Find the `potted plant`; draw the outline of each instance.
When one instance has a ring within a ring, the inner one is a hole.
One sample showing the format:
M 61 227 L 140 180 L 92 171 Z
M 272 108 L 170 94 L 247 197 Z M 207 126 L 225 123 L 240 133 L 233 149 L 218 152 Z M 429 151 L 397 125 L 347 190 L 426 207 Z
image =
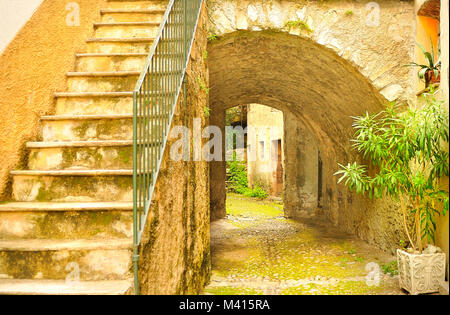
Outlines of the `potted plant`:
M 436 216 L 441 214 L 446 215 L 449 207 L 448 192 L 441 189 L 440 180 L 449 174 L 449 155 L 448 151 L 449 135 L 449 116 L 442 104 L 435 99 L 434 94 L 424 97 L 425 103 L 421 109 L 409 109 L 401 113 L 398 106 L 391 104 L 382 112 L 372 115 L 367 113 L 361 117 L 355 117 L 353 126 L 356 131 L 352 140 L 354 149 L 362 154 L 368 165 L 350 163 L 346 166 L 339 164 L 340 170 L 334 174 L 340 176 L 338 182 L 343 183 L 360 194 L 367 194 L 372 198 L 380 198 L 387 195 L 395 198 L 399 201 L 403 216 L 403 224 L 410 246 L 408 250 L 399 249 L 397 253 L 399 266 L 400 286 L 413 294 L 437 292 L 441 283 L 445 277 L 445 254 L 430 244 L 435 242 Z M 426 243 L 430 246 L 424 250 Z
M 419 79 L 425 81 L 425 88 L 427 88 L 432 84 L 436 84 L 440 82 L 440 71 L 441 67 L 440 54 L 440 50 L 438 45 L 437 54 L 437 59 L 435 59 L 435 52 L 432 41 L 430 39 L 431 43 L 431 52 L 426 51 L 422 45 L 418 43 L 417 44 L 421 50 L 428 64 L 419 64 L 414 62 L 404 65 L 407 66 L 419 67 L 418 74 Z

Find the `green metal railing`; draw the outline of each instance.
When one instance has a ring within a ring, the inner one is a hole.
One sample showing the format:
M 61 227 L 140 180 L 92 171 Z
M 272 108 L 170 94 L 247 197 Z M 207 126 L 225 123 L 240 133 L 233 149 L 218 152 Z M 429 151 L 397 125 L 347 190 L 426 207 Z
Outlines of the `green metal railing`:
M 133 107 L 133 225 L 133 256 L 135 293 L 139 294 L 138 272 L 139 248 L 152 201 L 158 175 L 176 105 L 183 83 L 203 0 L 170 0 L 157 35 L 152 45 L 144 68 L 136 85 L 133 95 L 134 102 Z

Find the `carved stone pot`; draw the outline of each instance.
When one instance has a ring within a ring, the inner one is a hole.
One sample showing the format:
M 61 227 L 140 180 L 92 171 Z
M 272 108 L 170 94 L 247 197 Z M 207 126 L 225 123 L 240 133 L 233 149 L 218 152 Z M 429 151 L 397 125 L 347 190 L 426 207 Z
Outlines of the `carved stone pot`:
M 409 253 L 403 250 L 398 249 L 397 252 L 400 287 L 406 290 L 413 295 L 438 292 L 441 283 L 445 282 L 445 274 L 446 258 L 445 253 L 423 254 L 419 254 Z

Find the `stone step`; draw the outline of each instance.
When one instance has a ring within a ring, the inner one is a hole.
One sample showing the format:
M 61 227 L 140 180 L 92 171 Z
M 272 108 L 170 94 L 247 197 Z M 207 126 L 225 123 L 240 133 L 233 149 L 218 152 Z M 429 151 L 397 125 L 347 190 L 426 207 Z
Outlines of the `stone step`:
M 107 3 L 107 9 L 137 9 L 160 10 L 165 10 L 167 6 L 168 2 L 168 0 L 162 1 L 134 1 L 126 0 L 128 1 L 112 0 L 108 0 Z
M 87 40 L 88 48 L 88 53 L 148 53 L 153 42 L 154 38 L 119 38 L 121 39 L 113 38 L 92 38 Z
M 68 283 L 64 280 L 37 280 L 23 279 L 19 280 L 15 279 L 0 279 L 0 295 L 126 295 L 132 293 L 132 281 L 128 280 L 93 281 L 81 281 L 77 283 Z
M 40 171 L 36 170 L 12 171 L 13 181 L 13 200 L 20 201 L 73 202 L 124 201 L 132 201 L 132 170 L 124 169 L 126 170 L 52 170 Z
M 5 204 L 0 204 L 0 239 L 75 239 L 80 238 L 84 239 L 101 238 L 128 238 L 132 237 L 133 211 L 133 206 L 131 202 L 100 202 L 84 203 L 80 202 L 74 203 L 30 202 L 10 202 Z
M 68 81 L 68 88 L 69 92 L 120 92 L 132 90 L 136 87 L 136 83 L 141 73 L 140 71 L 118 71 L 114 72 L 71 72 L 67 73 Z M 180 72 L 174 71 L 159 71 L 155 69 L 156 75 L 152 80 L 152 88 L 161 89 L 159 88 L 167 87 L 178 78 Z M 165 67 L 162 64 L 161 67 Z
M 106 22 L 94 23 L 94 38 L 123 38 L 146 37 L 156 37 L 158 32 L 159 26 L 160 23 L 148 22 L 143 22 Z
M 113 170 L 132 169 L 133 153 L 132 140 L 106 140 L 104 141 L 89 141 L 47 142 L 27 143 L 27 147 L 30 148 L 30 155 L 28 161 L 28 168 L 31 170 L 40 170 L 91 169 L 108 169 Z
M 133 92 L 60 92 L 55 93 L 56 103 L 56 115 L 104 115 L 125 114 L 133 112 Z M 173 99 L 175 93 L 152 93 L 153 97 L 157 98 L 156 103 L 171 102 Z
M 68 78 L 67 83 L 69 92 L 124 92 L 132 90 L 136 87 L 136 83 L 141 73 L 140 71 L 117 71 L 113 72 L 70 72 L 66 74 Z M 178 72 L 174 71 L 169 72 L 165 71 L 166 72 L 157 72 L 157 75 L 153 79 L 152 88 L 157 89 L 167 87 L 178 78 Z
M 93 92 L 79 93 L 61 92 L 55 93 L 56 105 L 56 115 L 98 115 L 121 114 L 133 113 L 133 92 L 128 91 L 126 92 Z
M 45 116 L 41 117 L 43 128 L 43 142 L 68 141 L 80 141 L 113 140 L 132 140 L 133 134 L 133 114 L 123 114 L 121 115 L 71 115 Z
M 75 272 L 79 271 L 79 279 L 88 281 L 103 280 L 123 280 L 130 279 L 130 273 L 132 249 L 132 238 L 119 238 L 117 239 L 89 240 L 82 239 L 72 240 L 48 239 L 28 239 L 0 240 L 0 274 L 3 279 L 42 279 L 63 280 Z
M 96 53 L 91 54 L 77 54 L 75 70 L 78 72 L 101 72 L 142 71 L 149 55 L 145 53 L 124 53 L 108 54 Z M 168 68 L 167 64 L 174 62 L 176 56 L 180 56 L 180 54 L 167 54 L 157 63 L 155 63 L 154 70 L 162 69 Z
M 165 10 L 160 9 L 160 10 L 135 9 L 134 9 L 103 9 L 100 11 L 101 15 L 101 22 L 135 22 L 144 21 L 148 22 L 161 23 Z
M 148 54 L 146 53 L 128 53 L 130 54 L 122 53 L 118 53 L 116 54 L 78 54 L 76 57 L 76 65 L 75 70 L 78 72 L 100 72 L 123 71 L 142 71 L 146 62 Z
M 133 90 L 140 75 L 140 71 L 119 71 L 115 72 L 71 72 L 67 73 L 68 81 L 68 92 L 88 92 L 92 91 L 105 92 L 116 92 Z
M 70 141 L 87 141 L 110 140 L 133 140 L 133 114 L 125 114 L 123 115 L 75 115 L 53 116 L 44 116 L 40 118 L 43 124 L 43 142 Z M 159 120 L 168 116 L 154 115 L 152 120 L 148 119 L 144 123 L 152 123 L 155 129 L 159 126 Z M 154 109 L 155 113 L 158 110 Z
M 29 142 L 26 147 L 30 149 L 28 164 L 29 170 L 41 170 L 45 171 L 64 170 L 90 170 L 94 169 L 121 170 L 133 168 L 133 144 L 132 140 L 103 140 L 101 141 L 70 141 L 40 142 Z M 161 136 L 154 132 L 153 137 L 149 135 L 145 142 L 147 146 L 146 150 L 149 151 L 157 145 L 161 144 Z

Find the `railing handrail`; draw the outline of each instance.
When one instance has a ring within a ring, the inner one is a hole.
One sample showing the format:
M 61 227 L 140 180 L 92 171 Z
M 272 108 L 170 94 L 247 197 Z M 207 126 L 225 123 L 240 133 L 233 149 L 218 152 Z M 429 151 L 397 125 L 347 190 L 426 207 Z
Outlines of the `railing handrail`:
M 204 0 L 170 0 L 155 38 L 152 44 L 143 69 L 133 92 L 133 251 L 134 285 L 135 293 L 139 295 L 138 267 L 139 257 L 139 248 L 149 212 L 170 129 L 176 106 L 183 84 L 197 28 L 201 10 Z M 163 59 L 169 50 L 174 53 L 175 58 Z M 148 145 L 156 141 L 157 145 Z
M 161 38 L 164 29 L 167 23 L 167 20 L 174 4 L 175 0 L 170 0 L 170 1 L 167 8 L 164 13 L 162 21 L 159 26 L 156 37 L 155 38 L 151 46 L 143 69 L 135 86 L 134 93 L 138 92 L 140 89 L 147 73 L 147 71 L 152 60 L 155 54 L 157 46 Z

